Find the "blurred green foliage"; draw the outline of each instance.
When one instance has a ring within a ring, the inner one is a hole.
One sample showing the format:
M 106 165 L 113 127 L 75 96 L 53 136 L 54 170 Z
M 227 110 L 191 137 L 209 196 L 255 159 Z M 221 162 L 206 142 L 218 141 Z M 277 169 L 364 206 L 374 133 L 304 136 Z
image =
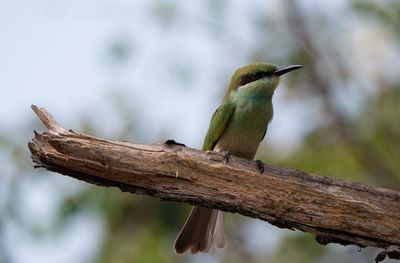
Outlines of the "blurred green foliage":
M 373 69 L 378 77 L 370 80 L 375 88 L 372 93 L 361 88 L 355 89 L 356 96 L 365 97 L 357 113 L 350 116 L 338 101 L 337 93 L 344 93 L 349 81 L 355 78 L 357 69 L 350 67 L 344 58 L 345 54 L 339 41 L 327 41 L 323 39 L 340 39 L 342 32 L 323 27 L 333 22 L 318 12 L 305 11 L 300 4 L 287 0 L 282 2 L 282 18 L 266 17 L 261 9 L 254 17 L 254 45 L 249 53 L 249 60 L 278 61 L 306 65 L 301 73 L 290 75 L 286 82 L 287 87 L 286 104 L 298 99 L 306 105 L 313 105 L 315 114 L 323 121 L 307 132 L 300 146 L 282 158 L 277 158 L 278 150 L 267 146 L 261 148 L 260 157 L 268 162 L 333 177 L 338 177 L 396 189 L 400 189 L 400 121 L 400 78 L 388 83 L 384 78 L 385 68 Z M 211 256 L 174 255 L 172 248 L 174 239 L 189 210 L 188 205 L 159 201 L 155 199 L 123 193 L 115 189 L 106 189 L 86 185 L 74 194 L 66 195 L 62 201 L 52 227 L 44 229 L 27 223 L 18 211 L 18 201 L 22 193 L 21 182 L 47 176 L 41 171 L 32 172 L 24 141 L 4 133 L 0 137 L 1 156 L 5 156 L 13 165 L 6 172 L 8 189 L 4 189 L 0 220 L 0 262 L 13 262 L 1 236 L 6 225 L 5 221 L 10 219 L 17 225 L 38 238 L 47 232 L 58 232 L 74 215 L 91 211 L 103 219 L 105 230 L 100 250 L 92 261 L 101 263 L 114 262 L 259 262 L 372 262 L 371 255 L 367 253 L 360 253 L 354 248 L 319 246 L 310 235 L 300 233 L 288 234 L 281 240 L 276 250 L 269 253 L 260 252 L 256 254 L 244 245 L 246 238 L 234 232 L 230 236 L 230 245 L 222 251 L 214 251 Z M 382 31 L 390 29 L 391 37 L 398 39 L 400 35 L 400 1 L 353 0 L 346 10 L 362 23 L 368 20 L 374 20 Z M 134 108 L 124 94 L 109 94 L 111 103 L 124 123 L 114 137 L 122 140 L 135 141 L 142 136 L 135 128 L 140 121 L 139 109 Z M 172 1 L 160 1 L 155 3 L 152 12 L 156 21 L 171 30 L 179 13 L 179 3 Z M 224 24 L 225 10 L 230 3 L 226 1 L 216 0 L 207 2 L 217 23 L 204 23 L 205 30 L 221 32 L 226 26 L 229 30 L 229 24 Z M 114 63 L 122 63 L 132 54 L 128 44 L 120 39 L 110 47 L 110 56 L 115 56 Z M 240 229 L 252 221 L 239 216 L 227 215 L 228 233 Z M 81 124 L 81 131 L 94 134 L 96 130 L 88 119 Z M 184 81 L 190 82 L 192 71 L 184 66 L 178 69 Z M 32 135 L 24 134 L 26 140 Z

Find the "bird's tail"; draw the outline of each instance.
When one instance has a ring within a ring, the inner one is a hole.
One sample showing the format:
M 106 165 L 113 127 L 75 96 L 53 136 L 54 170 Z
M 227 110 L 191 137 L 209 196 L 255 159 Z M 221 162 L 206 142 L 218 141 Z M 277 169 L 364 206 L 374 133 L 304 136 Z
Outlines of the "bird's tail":
M 223 212 L 218 210 L 195 206 L 192 210 L 184 226 L 175 241 L 174 248 L 176 253 L 183 253 L 190 248 L 190 253 L 204 252 L 208 252 L 211 247 L 223 248 L 226 243 L 226 239 L 223 224 Z

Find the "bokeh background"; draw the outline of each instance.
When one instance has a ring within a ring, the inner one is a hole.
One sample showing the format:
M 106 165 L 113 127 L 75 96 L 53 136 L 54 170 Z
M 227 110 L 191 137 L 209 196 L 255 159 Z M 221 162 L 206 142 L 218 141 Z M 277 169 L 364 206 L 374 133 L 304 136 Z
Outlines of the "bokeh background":
M 60 175 L 33 169 L 27 146 L 34 129 L 40 131 L 44 129 L 29 108 L 32 103 L 48 109 L 64 127 L 110 139 L 146 143 L 161 142 L 171 138 L 195 148 L 200 148 L 212 114 L 222 98 L 232 73 L 237 68 L 251 62 L 262 61 L 278 64 L 302 64 L 305 68 L 284 76 L 274 98 L 275 116 L 256 158 L 272 164 L 296 168 L 326 176 L 344 178 L 394 189 L 400 189 L 400 2 L 396 0 L 337 0 L 333 1 L 293 0 L 258 0 L 238 1 L 216 0 L 195 1 L 151 0 L 29 0 L 0 0 L 0 263 L 42 262 L 46 263 L 165 262 L 372 262 L 377 250 L 333 245 L 319 246 L 309 234 L 279 229 L 261 221 L 230 214 L 226 215 L 226 230 L 229 237 L 229 247 L 204 255 L 175 255 L 172 249 L 173 241 L 191 207 L 185 204 L 166 202 L 91 185 Z

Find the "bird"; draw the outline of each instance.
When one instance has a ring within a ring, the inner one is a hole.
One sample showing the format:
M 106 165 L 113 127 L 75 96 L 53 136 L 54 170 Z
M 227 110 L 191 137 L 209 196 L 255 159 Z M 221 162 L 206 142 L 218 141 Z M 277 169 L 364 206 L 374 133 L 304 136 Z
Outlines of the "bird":
M 273 109 L 272 98 L 282 75 L 302 67 L 301 65 L 277 66 L 269 63 L 257 62 L 238 68 L 232 76 L 226 93 L 220 105 L 213 115 L 202 147 L 203 151 L 213 151 L 231 154 L 240 157 L 253 160 L 258 148 L 266 133 L 269 124 L 273 117 Z M 223 212 L 218 210 L 199 206 L 194 206 L 192 210 L 176 239 L 174 245 L 175 252 L 179 254 L 188 251 L 193 254 L 200 252 L 207 253 L 212 247 L 223 248 L 227 244 L 223 223 Z

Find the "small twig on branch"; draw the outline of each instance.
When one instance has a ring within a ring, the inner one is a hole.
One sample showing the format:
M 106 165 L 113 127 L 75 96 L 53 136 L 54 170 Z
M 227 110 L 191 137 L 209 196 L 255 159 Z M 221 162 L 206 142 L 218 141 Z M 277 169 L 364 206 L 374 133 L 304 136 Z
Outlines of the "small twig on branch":
M 35 132 L 35 137 L 28 144 L 34 162 L 40 167 L 98 185 L 119 187 L 123 191 L 153 196 L 165 200 L 184 202 L 261 219 L 282 228 L 295 229 L 314 234 L 320 244 L 336 243 L 364 247 L 390 248 L 389 252 L 380 256 L 398 255 L 400 244 L 400 192 L 366 185 L 360 183 L 308 174 L 298 170 L 265 165 L 264 173 L 260 176 L 257 164 L 253 161 L 231 156 L 228 163 L 224 163 L 224 158 L 222 154 L 191 149 L 178 144 L 163 144 L 145 145 L 106 140 L 87 135 L 70 132 L 61 127 L 45 109 L 31 106 L 48 130 L 40 134 Z

